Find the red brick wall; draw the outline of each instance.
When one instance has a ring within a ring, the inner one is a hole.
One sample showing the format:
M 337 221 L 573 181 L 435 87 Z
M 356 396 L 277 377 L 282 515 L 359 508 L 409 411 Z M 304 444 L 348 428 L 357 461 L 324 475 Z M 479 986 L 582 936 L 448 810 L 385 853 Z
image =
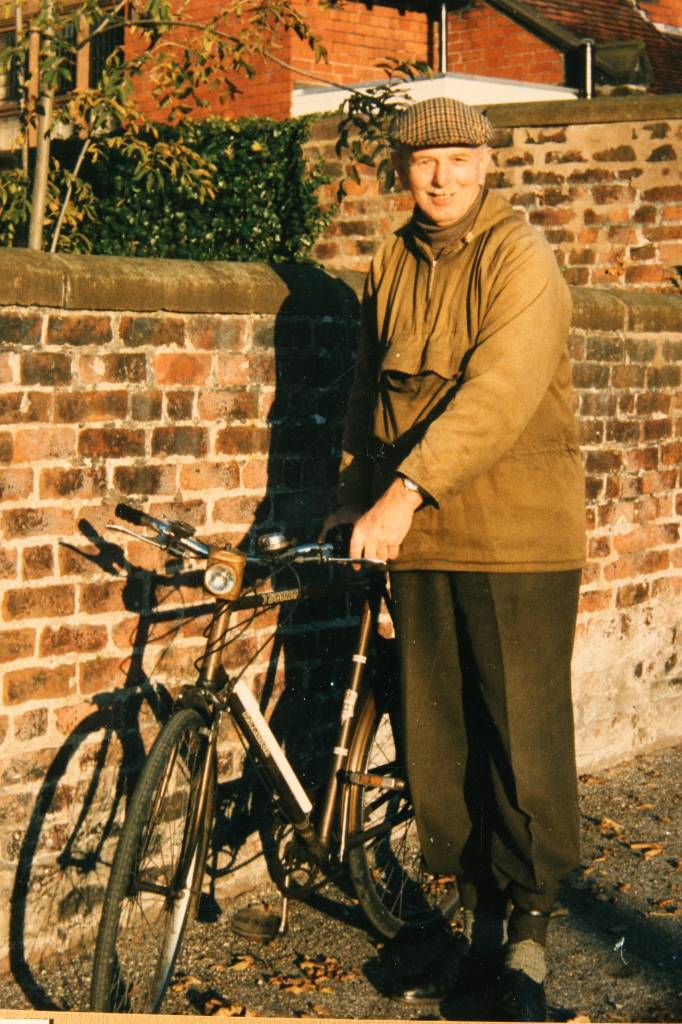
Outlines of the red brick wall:
M 639 0 L 638 5 L 641 10 L 655 23 L 661 23 L 675 27 L 682 28 L 682 0 Z
M 323 8 L 316 0 L 303 0 L 297 7 L 328 50 L 327 62 L 316 63 L 309 47 L 294 37 L 284 39 L 276 54 L 295 70 L 257 61 L 253 64 L 258 72 L 253 79 L 241 78 L 238 82 L 241 92 L 225 109 L 229 116 L 256 115 L 287 117 L 290 111 L 291 91 L 294 85 L 314 81 L 305 77 L 306 73 L 334 83 L 349 84 L 376 80 L 385 77 L 377 65 L 388 56 L 425 62 L 439 71 L 438 17 L 436 9 L 424 4 L 367 3 L 356 0 Z M 460 73 L 517 79 L 538 83 L 564 84 L 563 57 L 559 52 L 481 1 L 476 1 L 464 10 L 450 12 L 448 18 L 448 70 Z M 199 19 L 209 18 L 214 0 L 193 0 L 188 11 Z M 196 115 L 204 117 L 206 112 L 199 110 Z M 140 87 L 140 95 L 144 95 L 145 87 Z
M 273 62 L 256 57 L 248 60 L 256 73 L 252 79 L 241 73 L 231 73 L 229 78 L 239 90 L 233 99 L 225 101 L 219 90 L 214 88 L 201 90 L 201 95 L 207 106 L 195 106 L 191 116 L 199 118 L 216 115 L 228 117 L 237 117 L 255 115 L 281 119 L 289 116 L 291 107 L 292 76 L 290 71 Z M 144 76 L 135 83 L 136 96 L 141 110 L 151 117 L 167 116 L 167 110 L 161 113 L 151 97 L 148 79 Z M 215 0 L 189 0 L 184 17 L 205 24 L 215 15 Z M 286 35 L 276 53 L 283 61 L 289 62 L 291 41 Z M 134 53 L 139 43 L 132 34 L 127 41 L 130 53 Z M 234 31 L 239 32 L 239 23 L 235 20 Z
M 677 171 L 682 153 L 679 97 L 652 97 L 530 104 L 489 108 L 487 112 L 496 126 L 495 167 L 488 179 L 489 186 L 500 191 L 550 241 L 569 283 L 576 285 L 617 286 L 678 292 L 682 259 L 682 188 Z M 362 168 L 360 185 L 349 183 L 349 194 L 312 253 L 328 267 L 363 269 L 386 234 L 405 221 L 413 204 L 405 193 L 380 194 L 374 175 Z M 312 157 L 327 160 L 334 176 L 341 172 L 334 151 L 335 123 L 330 117 L 314 126 L 308 151 Z M 335 202 L 335 183 L 322 191 L 325 202 Z
M 424 8 L 382 3 L 368 4 L 352 0 L 342 5 L 323 9 L 313 0 L 303 0 L 298 8 L 314 30 L 319 33 L 328 52 L 328 63 L 315 65 L 309 49 L 299 42 L 294 42 L 292 49 L 293 62 L 298 70 L 308 71 L 340 84 L 350 84 L 384 78 L 376 65 L 390 55 L 398 58 L 424 61 L 434 66 L 437 50 L 437 32 L 433 24 L 433 14 Z M 306 82 L 302 76 L 298 79 L 293 75 L 294 81 Z
M 556 85 L 564 85 L 564 63 L 562 53 L 480 0 L 475 1 L 462 9 L 450 12 L 448 20 L 448 70 L 458 73 L 496 77 Z
M 165 695 L 191 674 L 205 622 L 186 615 L 199 593 L 166 573 L 160 552 L 105 530 L 116 502 L 122 499 L 193 522 L 201 536 L 238 540 L 257 523 L 289 523 L 302 539 L 314 535 L 334 487 L 339 422 L 348 388 L 361 275 L 350 275 L 352 289 L 313 267 L 269 269 L 265 266 L 58 256 L 13 250 L 0 252 L 0 660 L 3 705 L 0 716 L 0 940 L 5 945 L 10 914 L 34 971 L 42 937 L 68 945 L 90 928 L 110 859 L 110 841 L 100 850 L 102 822 L 111 811 L 122 762 L 132 763 L 157 729 Z M 578 412 L 587 469 L 588 566 L 585 572 L 574 667 L 578 749 L 581 768 L 609 763 L 682 736 L 679 642 L 682 626 L 682 559 L 679 536 L 682 513 L 682 328 L 677 297 L 574 288 L 575 312 L 571 340 Z M 330 714 L 330 673 L 339 675 L 349 623 L 336 607 L 318 642 L 305 646 L 296 623 L 290 625 L 277 663 L 269 662 L 272 646 L 257 654 L 274 623 L 270 614 L 241 636 L 232 664 L 256 654 L 248 678 L 289 729 L 299 722 L 304 734 L 290 747 L 296 755 L 309 750 L 310 722 L 323 723 Z M 223 778 L 240 777 L 242 756 L 233 734 L 227 729 L 220 748 Z M 249 860 L 257 854 L 256 833 L 247 829 L 238 854 Z M 23 885 L 17 900 L 9 900 L 19 865 Z M 230 864 L 234 849 L 224 849 L 216 866 Z M 72 867 L 72 854 L 84 865 L 95 850 L 90 869 Z

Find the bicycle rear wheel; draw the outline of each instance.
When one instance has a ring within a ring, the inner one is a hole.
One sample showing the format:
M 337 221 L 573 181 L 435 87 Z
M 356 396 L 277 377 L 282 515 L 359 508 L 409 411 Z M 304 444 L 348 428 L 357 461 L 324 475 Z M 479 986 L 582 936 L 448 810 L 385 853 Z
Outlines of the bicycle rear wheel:
M 199 899 L 212 817 L 215 783 L 215 764 L 202 717 L 193 708 L 174 713 L 160 733 L 143 768 L 121 834 L 112 867 L 96 944 L 91 987 L 91 1010 L 127 1013 L 157 1013 L 170 982 L 186 924 Z
M 404 770 L 400 763 L 390 714 L 373 693 L 368 693 L 358 712 L 356 727 L 349 757 L 349 770 L 359 774 L 360 779 L 351 784 L 349 810 L 349 872 L 359 902 L 368 919 L 380 933 L 389 938 L 404 930 L 427 928 L 452 916 L 459 902 L 455 879 L 434 876 L 427 869 L 421 849 Z M 390 788 L 391 780 L 396 780 L 399 788 Z

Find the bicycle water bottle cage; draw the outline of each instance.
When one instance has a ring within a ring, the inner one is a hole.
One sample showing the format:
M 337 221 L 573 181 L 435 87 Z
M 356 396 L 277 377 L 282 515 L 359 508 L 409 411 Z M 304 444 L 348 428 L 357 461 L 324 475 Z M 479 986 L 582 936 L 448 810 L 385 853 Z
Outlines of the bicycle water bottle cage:
M 236 551 L 223 549 L 212 549 L 209 554 L 207 567 L 204 574 L 204 587 L 210 593 L 224 600 L 233 600 L 239 595 L 241 591 L 246 561 L 246 556 Z

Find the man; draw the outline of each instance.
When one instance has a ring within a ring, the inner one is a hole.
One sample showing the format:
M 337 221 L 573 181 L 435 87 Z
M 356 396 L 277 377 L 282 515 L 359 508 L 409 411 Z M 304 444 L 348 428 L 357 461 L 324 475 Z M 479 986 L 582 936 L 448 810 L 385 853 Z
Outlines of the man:
M 389 560 L 397 640 L 400 657 L 405 756 L 422 848 L 431 871 L 458 874 L 468 948 L 484 956 L 506 927 L 496 1019 L 546 1020 L 544 947 L 548 920 L 561 877 L 578 862 L 578 818 L 570 679 L 570 663 L 584 545 L 583 474 L 572 407 L 567 339 L 571 298 L 547 243 L 500 197 L 483 187 L 491 156 L 492 125 L 471 107 L 443 97 L 413 104 L 397 116 L 391 140 L 397 172 L 416 202 L 412 220 L 385 241 L 371 264 L 363 304 L 365 324 L 345 426 L 337 511 L 327 523 L 354 522 L 350 554 Z M 454 954 L 423 976 L 403 983 L 394 994 L 409 1001 L 442 999 L 454 989 L 458 973 Z

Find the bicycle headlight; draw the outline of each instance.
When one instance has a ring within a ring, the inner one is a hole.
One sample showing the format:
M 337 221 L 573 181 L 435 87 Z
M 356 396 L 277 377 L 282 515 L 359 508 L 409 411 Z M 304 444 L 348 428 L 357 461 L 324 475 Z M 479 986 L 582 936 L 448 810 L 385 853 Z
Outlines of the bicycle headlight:
M 207 567 L 204 574 L 204 587 L 208 592 L 217 597 L 226 600 L 233 600 L 240 594 L 242 585 L 246 559 L 244 555 L 229 548 L 222 549 L 214 548 L 210 550 Z
M 220 597 L 230 593 L 237 581 L 237 577 L 232 567 L 224 565 L 217 564 L 209 567 L 205 572 L 204 581 L 206 589 L 211 593 Z

